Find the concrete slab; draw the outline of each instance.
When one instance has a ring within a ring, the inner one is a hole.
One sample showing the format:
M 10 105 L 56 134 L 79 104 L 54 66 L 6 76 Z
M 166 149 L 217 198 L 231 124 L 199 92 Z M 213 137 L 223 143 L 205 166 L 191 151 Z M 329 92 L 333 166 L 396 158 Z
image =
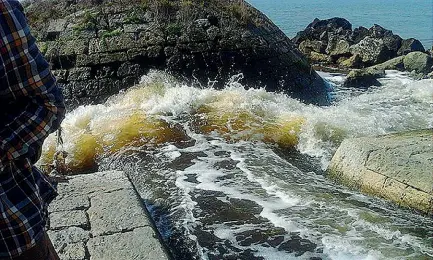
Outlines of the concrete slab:
M 155 237 L 155 234 L 152 228 L 148 227 L 144 227 L 142 228 L 138 228 L 130 232 L 122 233 L 106 236 L 102 236 L 90 239 L 87 245 L 90 255 L 91 255 L 90 260 L 107 260 L 130 259 L 156 259 L 161 260 L 168 259 L 166 255 Z
M 58 184 L 59 196 L 49 207 L 50 217 L 50 229 L 48 233 L 61 260 L 120 259 L 144 259 L 149 260 L 170 259 L 159 239 L 145 210 L 142 206 L 141 200 L 137 195 L 132 185 L 124 173 L 119 171 L 110 171 L 84 175 L 72 176 L 67 182 Z

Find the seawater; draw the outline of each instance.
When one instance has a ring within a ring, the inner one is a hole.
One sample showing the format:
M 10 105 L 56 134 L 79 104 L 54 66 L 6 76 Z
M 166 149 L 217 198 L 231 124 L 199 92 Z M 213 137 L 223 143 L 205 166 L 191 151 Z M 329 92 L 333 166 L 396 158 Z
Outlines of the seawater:
M 321 0 L 249 0 L 247 1 L 266 14 L 291 38 L 295 36 L 297 32 L 302 30 L 316 18 L 325 19 L 336 17 L 346 18 L 352 23 L 353 27 L 363 26 L 369 28 L 374 24 L 378 24 L 390 30 L 404 38 L 415 38 L 421 41 L 426 49 L 431 49 L 433 42 L 433 1 L 429 0 Z
M 267 92 L 263 89 L 245 89 L 237 80 L 241 75 L 232 78 L 222 90 L 196 88 L 178 81 L 163 72 L 153 71 L 143 77 L 141 84 L 112 98 L 104 104 L 80 107 L 68 113 L 63 123 L 64 141 L 63 149 L 69 153 L 67 164 L 71 171 L 89 171 L 98 166 L 100 170 L 115 169 L 127 172 L 143 199 L 164 239 L 178 259 L 433 259 L 432 219 L 395 206 L 391 203 L 352 191 L 327 179 L 323 174 L 334 152 L 345 138 L 377 135 L 433 127 L 433 80 L 414 81 L 402 72 L 388 71 L 386 77 L 380 80 L 384 86 L 362 90 L 346 89 L 342 87 L 345 75 L 321 73 L 334 87 L 334 103 L 327 108 L 304 104 L 283 94 Z M 56 138 L 52 134 L 45 143 L 41 163 L 49 163 L 56 148 Z

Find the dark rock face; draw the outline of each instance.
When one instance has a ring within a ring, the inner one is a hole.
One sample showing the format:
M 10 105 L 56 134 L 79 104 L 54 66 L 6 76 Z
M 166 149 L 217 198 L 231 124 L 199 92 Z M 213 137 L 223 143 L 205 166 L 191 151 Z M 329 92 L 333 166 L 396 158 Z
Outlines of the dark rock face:
M 339 35 L 344 35 L 352 30 L 352 26 L 349 21 L 343 18 L 333 18 L 326 20 L 321 20 L 316 18 L 313 22 L 308 25 L 304 31 L 298 32 L 297 36 L 291 40 L 298 45 L 302 42 L 308 39 L 313 40 L 327 40 L 328 33 L 335 33 Z
M 352 25 L 346 20 L 342 18 L 333 18 L 325 20 L 320 20 L 316 18 L 312 23 L 308 25 L 304 31 L 299 32 L 292 41 L 299 46 L 300 51 L 308 57 L 310 61 L 320 63 L 320 65 L 340 67 L 344 69 L 351 68 L 362 68 L 372 66 L 414 51 L 424 51 L 422 44 L 417 40 L 412 38 L 404 40 L 399 36 L 377 24 L 368 29 L 364 27 L 359 27 L 352 30 Z M 316 49 L 312 50 L 304 47 L 311 45 L 312 42 L 319 42 L 323 45 L 327 46 L 325 51 Z
M 421 52 L 425 52 L 424 46 L 423 46 L 419 40 L 412 38 L 404 40 L 403 40 L 400 48 L 398 51 L 398 55 L 405 55 L 411 52 L 419 51 Z
M 151 69 L 166 70 L 186 81 L 196 81 L 202 85 L 207 85 L 209 81 L 217 81 L 215 87 L 222 87 L 230 76 L 240 73 L 244 75 L 243 83 L 249 86 L 265 87 L 271 91 L 281 91 L 309 103 L 328 104 L 325 84 L 292 42 L 264 15 L 243 1 L 220 0 L 205 1 L 148 1 L 132 0 L 126 5 L 116 1 L 64 0 L 55 2 L 42 0 L 35 2 L 26 8 L 33 32 L 39 41 L 39 46 L 54 70 L 59 82 L 63 86 L 68 105 L 72 107 L 77 105 L 102 102 L 109 96 L 137 83 L 142 75 Z M 349 24 L 342 24 L 336 21 L 336 25 L 346 29 Z M 314 26 L 318 28 L 323 25 L 318 22 Z M 48 7 L 51 15 L 47 16 Z

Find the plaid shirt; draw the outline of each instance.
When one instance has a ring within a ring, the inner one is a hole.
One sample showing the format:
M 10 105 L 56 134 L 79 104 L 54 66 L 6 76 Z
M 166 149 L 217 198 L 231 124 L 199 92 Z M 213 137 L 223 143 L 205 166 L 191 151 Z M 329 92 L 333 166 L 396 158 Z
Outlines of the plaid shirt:
M 63 96 L 46 62 L 35 44 L 35 39 L 31 36 L 21 4 L 14 0 L 0 0 L 0 125 L 0 259 L 9 259 L 17 256 L 34 246 L 43 235 L 47 216 L 47 204 L 55 197 L 56 192 L 52 185 L 40 171 L 32 166 L 40 156 L 40 150 L 44 140 L 48 135 L 57 129 L 64 116 Z

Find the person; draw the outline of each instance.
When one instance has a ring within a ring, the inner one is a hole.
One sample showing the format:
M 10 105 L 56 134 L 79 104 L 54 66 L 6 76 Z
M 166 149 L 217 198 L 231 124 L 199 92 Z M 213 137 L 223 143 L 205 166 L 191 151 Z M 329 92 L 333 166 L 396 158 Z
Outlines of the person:
M 39 159 L 44 139 L 58 128 L 64 117 L 65 109 L 62 92 L 57 85 L 55 78 L 50 71 L 49 65 L 41 54 L 29 30 L 23 8 L 17 0 L 0 0 L 0 131 L 0 259 L 21 259 L 44 260 L 59 259 L 46 233 L 45 228 L 48 216 L 47 205 L 57 195 L 55 189 L 46 176 L 41 173 L 33 164 Z

